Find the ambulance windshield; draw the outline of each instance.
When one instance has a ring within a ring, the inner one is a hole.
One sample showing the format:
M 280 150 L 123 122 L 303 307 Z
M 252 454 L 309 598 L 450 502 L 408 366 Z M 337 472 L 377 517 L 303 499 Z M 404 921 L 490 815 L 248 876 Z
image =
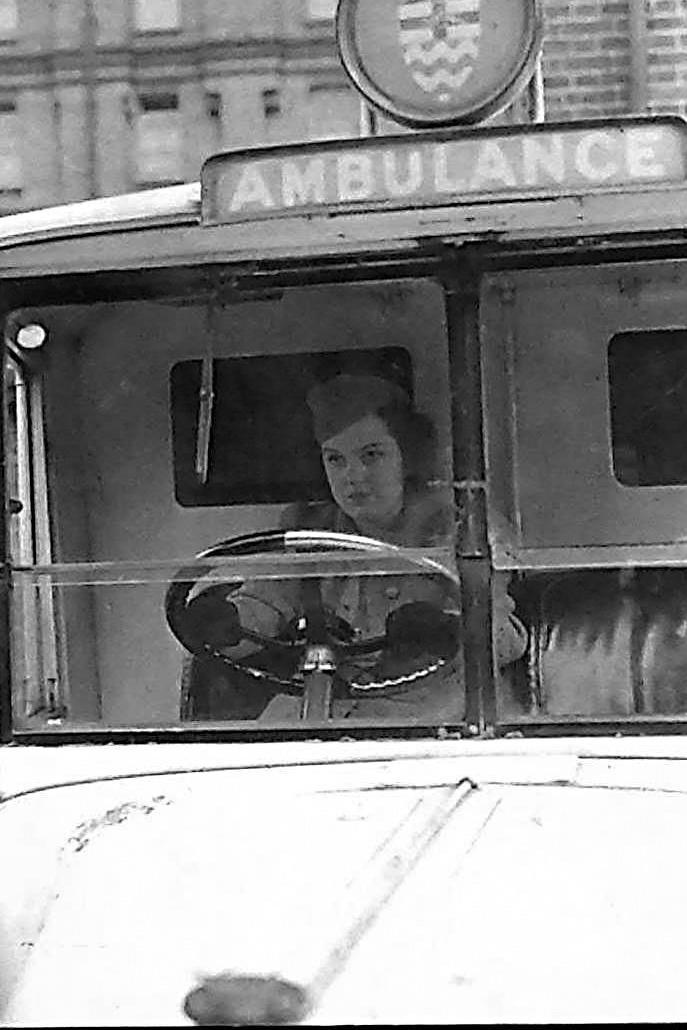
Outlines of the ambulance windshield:
M 281 725 L 308 720 L 459 724 L 464 715 L 459 579 L 455 570 L 448 350 L 442 291 L 431 280 L 297 289 L 229 305 L 215 295 L 41 308 L 14 312 L 7 323 L 6 438 L 13 574 L 11 617 L 13 709 L 17 729 L 169 727 L 191 724 Z M 317 706 L 305 687 L 316 676 L 329 681 L 327 698 Z

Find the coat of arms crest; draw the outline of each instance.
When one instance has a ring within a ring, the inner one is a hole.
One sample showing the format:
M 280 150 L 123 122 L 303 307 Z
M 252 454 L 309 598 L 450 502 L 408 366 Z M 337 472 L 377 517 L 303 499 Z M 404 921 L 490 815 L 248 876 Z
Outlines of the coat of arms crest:
M 451 102 L 472 73 L 479 53 L 480 25 L 480 0 L 398 0 L 399 35 L 403 56 L 416 84 L 443 104 Z

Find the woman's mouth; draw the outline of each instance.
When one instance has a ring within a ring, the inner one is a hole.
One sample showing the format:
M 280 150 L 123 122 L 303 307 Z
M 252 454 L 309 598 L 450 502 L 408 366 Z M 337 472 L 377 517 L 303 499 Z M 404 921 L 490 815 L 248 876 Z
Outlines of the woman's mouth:
M 348 502 L 356 506 L 363 505 L 370 501 L 371 495 L 370 491 L 360 490 L 352 491 L 348 494 Z

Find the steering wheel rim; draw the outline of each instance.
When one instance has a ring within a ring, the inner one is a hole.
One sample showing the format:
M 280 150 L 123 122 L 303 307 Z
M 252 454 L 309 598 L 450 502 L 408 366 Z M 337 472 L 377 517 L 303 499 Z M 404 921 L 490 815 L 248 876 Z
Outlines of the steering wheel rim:
M 446 577 L 459 591 L 460 583 L 458 575 L 445 565 L 425 555 L 419 555 L 399 546 L 364 536 L 324 530 L 284 530 L 278 529 L 246 534 L 220 541 L 196 555 L 192 562 L 180 568 L 171 581 L 166 593 L 164 607 L 168 625 L 175 637 L 192 655 L 214 657 L 234 670 L 257 679 L 293 689 L 296 684 L 293 676 L 287 679 L 232 658 L 210 644 L 204 643 L 201 650 L 193 646 L 183 630 L 183 617 L 188 599 L 194 588 L 208 570 L 202 563 L 218 558 L 247 556 L 268 553 L 345 550 L 396 557 L 424 573 Z M 349 681 L 346 686 L 355 695 L 368 695 L 402 687 L 431 675 L 447 664 L 447 659 L 437 658 L 434 662 L 401 676 L 370 682 Z M 336 642 L 351 655 L 383 650 L 385 636 L 348 644 Z M 248 631 L 245 639 L 252 639 L 268 647 L 292 649 L 305 646 L 301 641 L 281 641 Z M 236 590 L 244 581 L 236 579 Z

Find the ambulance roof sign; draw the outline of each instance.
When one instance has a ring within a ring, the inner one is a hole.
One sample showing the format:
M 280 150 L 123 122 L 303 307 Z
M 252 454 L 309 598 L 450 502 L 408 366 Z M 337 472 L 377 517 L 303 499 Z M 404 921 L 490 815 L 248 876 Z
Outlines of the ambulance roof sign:
M 684 184 L 687 170 L 685 121 L 676 116 L 643 117 L 511 127 L 437 131 L 392 137 L 376 136 L 362 139 L 263 148 L 215 155 L 207 160 L 201 172 L 202 222 L 210 225 L 302 214 L 328 214 L 380 209 L 423 208 L 501 200 L 506 201 Z
M 474 123 L 502 110 L 531 77 L 541 45 L 541 20 L 538 0 L 339 0 L 337 15 L 337 37 L 342 63 L 357 89 L 374 105 L 402 124 L 419 128 Z

